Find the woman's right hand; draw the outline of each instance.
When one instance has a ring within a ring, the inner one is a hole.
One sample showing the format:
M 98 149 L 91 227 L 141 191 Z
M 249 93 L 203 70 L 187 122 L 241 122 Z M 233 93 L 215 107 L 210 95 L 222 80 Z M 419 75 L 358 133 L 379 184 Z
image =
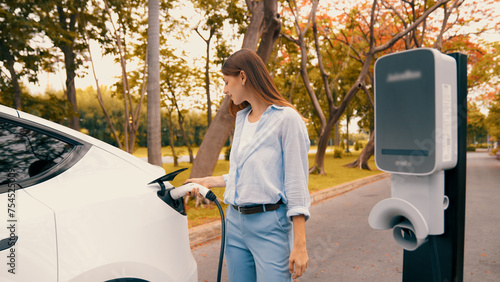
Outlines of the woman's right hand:
M 206 179 L 204 178 L 191 178 L 186 180 L 185 180 L 183 184 L 192 183 L 194 183 L 199 184 L 208 188 L 210 188 L 207 183 Z M 199 196 L 199 188 L 196 187 L 186 194 L 188 196 Z
M 206 176 L 208 177 L 196 178 L 192 178 L 188 179 L 183 183 L 196 183 L 204 186 L 210 189 L 210 188 L 217 187 L 225 187 L 226 185 L 223 176 Z
M 207 178 L 209 177 L 204 177 L 202 178 L 194 178 L 186 179 L 183 184 L 192 183 L 194 183 L 199 184 L 208 188 L 212 188 L 210 187 L 209 186 L 209 182 Z
M 221 176 L 206 176 L 208 177 L 196 178 L 190 178 L 184 181 L 184 184 L 189 183 L 196 183 L 206 187 L 210 189 L 214 187 L 225 187 L 225 182 L 223 177 Z M 192 196 L 200 194 L 197 192 L 199 192 L 197 188 L 194 188 L 189 195 Z

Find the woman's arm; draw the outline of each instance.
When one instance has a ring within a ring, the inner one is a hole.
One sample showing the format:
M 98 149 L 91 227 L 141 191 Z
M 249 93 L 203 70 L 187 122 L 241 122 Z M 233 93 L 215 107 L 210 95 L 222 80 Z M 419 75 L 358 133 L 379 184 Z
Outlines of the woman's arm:
M 305 216 L 303 215 L 292 216 L 293 223 L 294 241 L 293 248 L 290 255 L 289 262 L 289 270 L 292 275 L 292 278 L 295 279 L 301 276 L 305 271 L 307 267 L 308 263 L 308 256 L 306 246 L 305 223 Z

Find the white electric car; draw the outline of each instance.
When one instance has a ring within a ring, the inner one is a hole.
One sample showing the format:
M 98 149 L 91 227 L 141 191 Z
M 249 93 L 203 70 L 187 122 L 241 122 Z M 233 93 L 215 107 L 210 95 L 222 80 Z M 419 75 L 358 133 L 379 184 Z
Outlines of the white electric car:
M 197 266 L 190 250 L 187 219 L 182 210 L 159 198 L 160 183 L 147 184 L 165 174 L 161 167 L 154 166 L 119 149 L 86 135 L 55 123 L 0 105 L 0 281 L 105 281 L 109 282 L 126 281 L 197 281 Z

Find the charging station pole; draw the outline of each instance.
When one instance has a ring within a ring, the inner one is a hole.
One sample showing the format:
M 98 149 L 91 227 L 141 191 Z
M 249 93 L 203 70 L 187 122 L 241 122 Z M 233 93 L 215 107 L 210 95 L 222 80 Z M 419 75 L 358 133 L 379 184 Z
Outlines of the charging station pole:
M 457 100 L 458 148 L 457 163 L 456 167 L 445 171 L 445 194 L 449 199 L 449 205 L 445 213 L 445 232 L 441 235 L 430 235 L 427 242 L 414 251 L 404 251 L 403 260 L 403 282 L 432 281 L 436 282 L 447 281 L 455 281 L 459 282 L 463 281 L 464 250 L 465 216 L 466 182 L 466 140 L 467 118 L 467 56 L 460 53 L 454 53 L 449 55 L 456 60 L 457 66 Z

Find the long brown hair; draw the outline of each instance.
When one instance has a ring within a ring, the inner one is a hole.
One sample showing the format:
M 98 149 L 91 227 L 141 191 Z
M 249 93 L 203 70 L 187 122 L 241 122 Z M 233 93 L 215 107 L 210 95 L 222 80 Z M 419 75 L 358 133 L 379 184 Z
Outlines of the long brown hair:
M 222 67 L 222 73 L 227 76 L 238 76 L 242 70 L 244 71 L 247 77 L 247 83 L 256 93 L 259 98 L 269 103 L 281 106 L 285 106 L 293 108 L 298 112 L 296 108 L 283 97 L 276 87 L 262 59 L 252 50 L 244 48 L 232 54 L 225 62 Z M 247 107 L 249 103 L 245 101 L 239 105 L 235 105 L 231 99 L 229 106 L 229 111 L 232 116 L 236 116 L 237 112 Z

